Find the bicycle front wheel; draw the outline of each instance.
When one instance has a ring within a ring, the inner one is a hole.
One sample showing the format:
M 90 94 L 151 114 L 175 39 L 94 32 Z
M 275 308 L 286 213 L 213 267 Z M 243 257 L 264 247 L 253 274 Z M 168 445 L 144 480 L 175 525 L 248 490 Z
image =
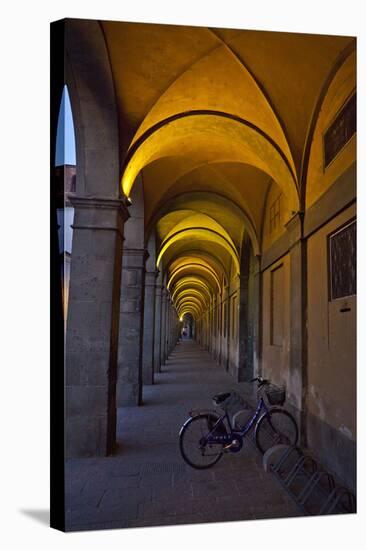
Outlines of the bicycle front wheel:
M 257 446 L 261 453 L 265 453 L 270 448 L 278 444 L 296 445 L 298 438 L 298 428 L 295 420 L 290 413 L 282 409 L 273 409 L 267 412 L 260 418 L 256 427 L 255 437 Z
M 198 469 L 205 469 L 210 467 L 217 463 L 222 456 L 223 452 L 224 443 L 207 443 L 206 439 L 208 434 L 215 435 L 227 435 L 227 430 L 222 420 L 215 426 L 219 417 L 213 414 L 207 413 L 203 413 L 189 419 L 183 426 L 179 435 L 179 440 L 180 450 L 184 460 L 192 467 Z

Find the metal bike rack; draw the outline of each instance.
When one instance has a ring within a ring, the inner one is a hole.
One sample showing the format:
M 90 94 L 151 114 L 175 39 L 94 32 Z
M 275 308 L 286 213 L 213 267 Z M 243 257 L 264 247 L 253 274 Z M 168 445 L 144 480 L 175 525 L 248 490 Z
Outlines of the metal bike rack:
M 317 461 L 309 455 L 304 453 L 298 446 L 291 446 L 286 449 L 274 465 L 270 465 L 270 470 L 292 498 L 302 512 L 306 515 L 318 515 L 335 514 L 356 513 L 356 499 L 352 492 L 346 488 L 341 486 L 337 486 L 333 476 L 321 468 Z

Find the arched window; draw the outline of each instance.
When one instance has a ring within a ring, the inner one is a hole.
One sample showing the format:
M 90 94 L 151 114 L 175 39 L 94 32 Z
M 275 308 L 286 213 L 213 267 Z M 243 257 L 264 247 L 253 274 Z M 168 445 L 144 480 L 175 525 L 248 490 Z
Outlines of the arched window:
M 55 168 L 57 191 L 57 212 L 59 253 L 62 255 L 61 261 L 62 271 L 64 317 L 66 326 L 67 313 L 72 245 L 72 226 L 74 215 L 74 210 L 70 202 L 69 198 L 76 190 L 76 152 L 74 127 L 70 99 L 66 84 L 63 89 L 58 119 L 56 139 Z

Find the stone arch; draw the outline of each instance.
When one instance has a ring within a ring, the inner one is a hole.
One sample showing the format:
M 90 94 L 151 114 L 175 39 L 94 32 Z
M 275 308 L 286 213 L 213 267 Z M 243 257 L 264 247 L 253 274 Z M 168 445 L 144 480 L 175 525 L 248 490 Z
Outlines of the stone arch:
M 76 181 L 77 196 L 118 198 L 120 194 L 120 189 L 118 184 L 120 171 L 120 156 L 118 132 L 118 116 L 112 74 L 105 42 L 102 30 L 98 21 L 69 19 L 65 21 L 65 84 L 68 86 L 73 113 L 76 138 L 76 150 L 78 169 Z
M 238 219 L 242 222 L 251 238 L 253 247 L 257 255 L 260 249 L 260 243 L 258 237 L 256 228 L 249 214 L 231 199 L 215 191 L 191 191 L 189 192 L 179 193 L 165 201 L 162 204 L 148 223 L 147 234 L 154 228 L 158 220 L 168 213 L 170 213 L 181 210 L 183 208 L 192 209 L 196 208 L 195 204 L 199 199 L 201 203 L 205 202 L 205 211 L 209 202 L 213 199 L 220 202 L 220 206 L 221 210 L 230 211 L 235 215 L 235 220 Z
M 78 168 L 76 180 L 76 195 L 70 199 L 75 212 L 73 227 L 73 257 L 71 265 L 68 318 L 66 337 L 66 392 L 65 396 L 67 424 L 66 429 L 66 455 L 70 457 L 103 456 L 110 454 L 114 449 L 116 437 L 116 392 L 122 256 L 124 223 L 128 216 L 126 205 L 119 197 L 120 153 L 118 134 L 118 118 L 111 69 L 103 34 L 98 21 L 70 20 L 58 22 L 65 46 L 65 69 L 63 84 L 68 86 L 73 114 L 76 142 L 76 153 Z M 80 380 L 88 380 L 87 386 L 80 384 Z
M 198 154 L 197 161 L 199 165 L 203 160 L 210 161 L 216 158 L 232 162 L 236 161 L 251 164 L 257 167 L 276 179 L 287 195 L 294 208 L 298 209 L 298 193 L 295 174 L 287 158 L 274 140 L 253 124 L 236 116 L 221 112 L 202 110 L 179 114 L 161 122 L 151 128 L 135 142 L 134 146 L 130 149 L 125 161 L 121 183 L 124 193 L 128 195 L 140 170 L 149 163 L 162 156 L 169 156 L 183 146 L 182 138 L 184 136 L 186 150 L 182 153 L 194 156 L 190 147 L 194 146 Z M 203 143 L 209 143 L 209 151 L 205 151 L 204 158 L 200 149 Z M 226 149 L 230 142 L 230 150 Z
M 307 184 L 309 177 L 309 168 L 311 152 L 313 145 L 314 136 L 323 104 L 327 95 L 337 76 L 346 62 L 353 56 L 355 56 L 356 48 L 356 42 L 352 42 L 341 51 L 327 75 L 320 90 L 319 95 L 310 120 L 304 147 L 301 166 L 300 183 L 300 210 L 305 211 L 306 206 Z
M 331 123 L 347 101 L 355 93 L 356 85 L 356 53 L 347 49 L 348 55 L 343 54 L 335 65 L 327 79 L 319 99 L 319 104 L 313 122 L 311 144 L 309 148 L 307 169 L 304 175 L 304 183 L 302 191 L 302 202 L 304 211 L 309 209 L 332 185 L 342 174 L 346 170 L 354 164 L 356 159 L 356 135 L 354 134 L 328 166 L 324 166 L 323 141 L 324 134 Z M 355 194 L 355 189 L 353 184 L 341 190 L 343 195 Z M 350 176 L 349 180 L 355 179 Z

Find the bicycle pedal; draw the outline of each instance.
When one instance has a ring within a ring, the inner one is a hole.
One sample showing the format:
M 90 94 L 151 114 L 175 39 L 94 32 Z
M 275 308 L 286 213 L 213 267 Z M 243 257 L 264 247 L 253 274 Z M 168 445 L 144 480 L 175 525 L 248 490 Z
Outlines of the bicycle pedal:
M 231 443 L 227 445 L 223 448 L 223 452 L 227 452 L 234 448 L 235 449 L 239 447 L 240 443 L 237 439 L 234 439 Z

